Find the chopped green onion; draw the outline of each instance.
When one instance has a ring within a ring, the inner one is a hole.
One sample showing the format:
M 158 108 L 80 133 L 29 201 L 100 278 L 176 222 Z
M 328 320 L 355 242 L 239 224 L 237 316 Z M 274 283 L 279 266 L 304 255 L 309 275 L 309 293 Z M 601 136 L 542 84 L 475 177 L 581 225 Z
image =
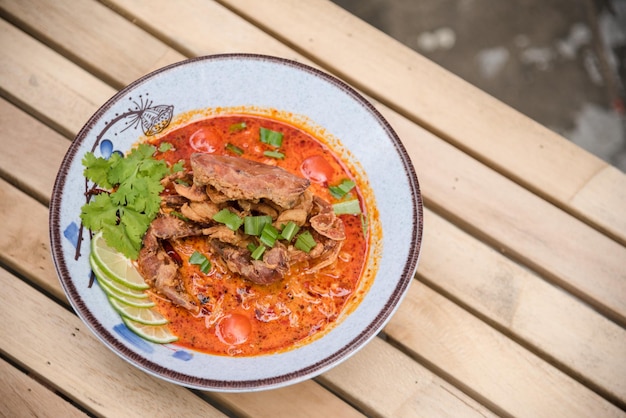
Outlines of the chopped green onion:
M 225 145 L 225 149 L 239 156 L 243 155 L 244 151 L 240 148 L 230 143 L 228 143 Z
M 274 247 L 275 242 L 279 235 L 278 229 L 274 227 L 271 223 L 264 224 L 264 226 L 259 239 L 261 243 L 269 247 Z
M 244 122 L 239 122 L 241 123 L 236 123 L 229 126 L 229 132 L 237 132 L 242 130 L 246 128 L 246 123 Z
M 244 232 L 249 235 L 260 236 L 266 224 L 271 224 L 272 220 L 272 216 L 261 215 L 263 216 L 246 216 L 244 219 Z
M 260 130 L 260 141 L 273 147 L 278 148 L 282 145 L 283 138 L 283 134 L 280 132 L 261 127 Z
M 181 213 L 177 211 L 171 211 L 170 214 L 186 222 L 190 221 L 188 220 L 190 219 Z
M 266 248 L 263 244 L 261 244 L 251 253 L 251 257 L 256 260 L 259 260 L 263 254 L 265 252 Z
M 202 272 L 206 274 L 210 271 L 211 267 L 211 263 L 206 256 L 197 251 L 195 251 L 191 256 L 189 260 L 189 263 L 195 265 L 199 265 Z
M 236 214 L 227 209 L 223 209 L 213 216 L 213 220 L 220 223 L 224 224 L 230 229 L 234 231 L 238 229 L 243 223 L 243 219 Z
M 299 235 L 294 245 L 296 248 L 308 254 L 317 244 L 313 237 L 309 231 L 305 231 Z
M 284 159 L 285 157 L 286 156 L 282 153 L 277 151 L 265 151 L 264 154 L 265 156 L 277 159 Z
M 354 181 L 348 179 L 344 179 L 341 183 L 335 186 L 330 186 L 329 189 L 331 195 L 337 199 L 341 199 L 355 187 Z
M 360 216 L 362 229 L 363 235 L 365 237 L 367 237 L 367 233 L 369 221 L 366 215 L 361 214 Z
M 355 199 L 347 201 L 341 202 L 332 205 L 335 214 L 338 215 L 346 214 L 353 215 L 357 215 L 362 213 L 358 199 Z
M 159 147 L 158 150 L 158 151 L 163 153 L 173 148 L 173 145 L 167 142 L 162 142 Z
M 257 247 L 254 243 L 250 243 L 247 245 L 247 249 L 251 252 L 255 251 L 257 248 Z
M 289 221 L 282 229 L 281 234 L 281 238 L 289 242 L 291 241 L 300 228 L 297 224 L 292 221 Z

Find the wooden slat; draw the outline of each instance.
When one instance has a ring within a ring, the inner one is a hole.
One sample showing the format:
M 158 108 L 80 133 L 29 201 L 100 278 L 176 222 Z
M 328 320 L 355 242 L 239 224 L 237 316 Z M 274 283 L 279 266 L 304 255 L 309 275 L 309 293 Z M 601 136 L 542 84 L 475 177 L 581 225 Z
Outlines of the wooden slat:
M 419 278 L 488 320 L 504 332 L 529 345 L 542 356 L 564 368 L 567 372 L 617 404 L 626 408 L 626 330 L 603 316 L 586 304 L 547 283 L 535 274 L 502 255 L 430 211 L 426 209 L 424 246 L 418 271 Z
M 63 417 L 71 418 L 86 417 L 87 415 L 68 402 L 51 391 L 40 383 L 18 370 L 2 359 L 0 359 L 0 400 L 0 416 L 5 417 L 26 417 L 28 416 L 46 418 Z
M 529 266 L 559 285 L 591 304 L 608 316 L 622 325 L 626 324 L 626 248 L 577 219 L 564 213 L 559 209 L 508 179 L 497 174 L 487 167 L 417 126 L 405 118 L 382 108 L 384 114 L 401 137 L 419 175 L 420 182 L 427 204 L 476 236 L 490 243 L 501 251 Z
M 4 100 L 0 99 L 0 124 L 3 128 L 0 134 L 0 143 L 3 150 L 0 154 L 0 170 L 3 177 L 43 203 L 48 203 L 58 169 L 70 143 L 67 139 L 45 125 L 37 122 L 26 113 Z
M 568 141 L 450 73 L 327 0 L 300 2 L 291 0 L 270 0 L 262 2 L 251 0 L 218 0 L 267 31 L 275 35 L 321 65 L 332 70 L 377 99 L 387 104 L 485 162 L 536 193 L 626 243 L 626 192 L 626 175 Z M 597 197 L 601 203 L 589 203 L 585 198 L 589 193 Z
M 341 364 L 323 375 L 318 379 L 358 405 L 370 416 L 407 417 L 411 416 L 422 417 L 490 417 L 493 413 L 459 390 L 414 361 L 398 350 L 392 349 L 380 339 L 376 338 L 348 361 Z M 345 381 L 351 381 L 352 385 L 344 385 Z
M 460 308 L 419 282 L 409 289 L 409 296 L 401 306 L 386 328 L 388 335 L 416 356 L 442 371 L 464 391 L 500 414 L 522 417 L 544 417 L 565 416 L 569 417 L 610 416 L 623 416 L 620 410 L 596 394 L 494 330 L 483 322 L 467 314 Z
M 595 306 L 616 321 L 626 325 L 626 248 L 574 218 L 565 216 L 550 203 L 537 197 L 507 178 L 502 176 L 383 105 L 378 103 L 378 108 L 391 123 L 403 140 L 416 167 L 427 203 L 488 241 Z M 162 39 L 182 32 L 171 26 L 168 32 L 159 30 L 167 19 L 152 12 L 155 3 L 136 0 L 130 3 L 115 1 L 116 8 L 124 8 L 124 13 L 135 19 L 148 15 L 146 22 Z M 216 39 L 211 34 L 192 22 L 176 20 L 178 27 L 198 27 L 196 37 L 202 39 Z M 227 21 L 232 28 L 247 27 L 236 15 L 224 15 L 220 18 Z M 255 39 L 260 46 L 273 38 L 259 31 Z M 224 38 L 219 44 L 226 45 L 229 38 Z M 589 281 L 588 277 L 594 277 L 594 282 Z M 175 16 L 182 20 L 186 16 Z
M 0 0 L 0 9 L 18 23 L 40 37 L 43 42 L 51 45 L 63 54 L 74 58 L 87 67 L 91 73 L 102 77 L 119 89 L 126 84 L 117 81 L 128 77 L 133 80 L 151 71 L 185 58 L 183 55 L 159 41 L 134 25 L 121 24 L 125 19 L 101 4 L 90 2 L 60 1 L 43 1 L 26 0 L 20 1 Z M 93 34 L 105 34 L 107 41 L 106 51 L 102 50 L 103 46 L 100 39 Z M 66 30 L 68 20 L 72 20 L 71 31 Z M 101 72 L 102 67 L 108 67 L 109 73 Z M 81 51 L 81 56 L 76 56 L 74 51 Z
M 79 318 L 64 308 L 58 305 L 5 270 L 0 269 L 0 281 L 3 291 L 3 302 L 0 306 L 0 317 L 12 319 L 0 321 L 0 334 L 4 336 L 0 341 L 0 351 L 44 378 L 71 399 L 93 413 L 109 416 L 200 416 L 215 417 L 224 415 L 186 389 L 153 377 L 133 367 L 112 352 L 86 328 Z
M 233 14 L 215 2 L 203 0 L 186 0 L 185 7 L 181 7 L 175 2 L 159 0 L 154 2 L 148 2 L 141 0 L 100 0 L 106 4 L 167 43 L 183 51 L 190 56 L 198 56 L 225 53 L 256 53 L 274 55 L 303 62 L 303 57 L 292 49 L 272 37 L 263 36 L 260 43 L 258 27 L 236 18 L 236 26 L 233 28 Z
M 88 74 L 75 65 L 68 65 L 64 58 L 21 32 L 6 22 L 0 19 L 0 81 L 1 79 L 0 92 L 18 103 L 22 104 L 35 114 L 45 119 L 51 127 L 69 136 L 78 131 L 95 111 L 116 91 L 95 77 Z

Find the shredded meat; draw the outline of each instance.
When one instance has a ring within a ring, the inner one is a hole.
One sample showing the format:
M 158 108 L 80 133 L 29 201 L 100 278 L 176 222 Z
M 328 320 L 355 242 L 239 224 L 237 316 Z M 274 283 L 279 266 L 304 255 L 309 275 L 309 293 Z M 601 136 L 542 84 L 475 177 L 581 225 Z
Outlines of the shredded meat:
M 139 254 L 138 261 L 139 272 L 151 287 L 174 303 L 192 312 L 197 312 L 199 309 L 197 304 L 184 284 L 176 263 L 166 252 L 160 244 L 158 239 L 154 232 L 153 226 L 151 226 L 145 235 L 143 241 L 143 246 Z
M 255 283 L 262 284 L 270 284 L 282 279 L 288 270 L 287 257 L 286 249 L 279 247 L 275 247 L 265 253 L 262 260 L 255 260 L 250 257 L 250 251 L 244 248 L 233 246 L 217 240 L 213 240 L 211 244 L 221 256 L 231 271 L 238 273 Z
M 311 226 L 320 234 L 333 240 L 344 240 L 346 237 L 343 223 L 335 214 L 330 204 L 317 196 L 313 200 L 315 205 L 318 209 L 318 213 L 310 218 Z
M 283 169 L 235 157 L 218 156 L 206 154 L 193 154 L 191 158 L 192 172 L 178 173 L 165 180 L 169 190 L 168 194 L 163 196 L 160 213 L 153 221 L 143 240 L 143 246 L 138 259 L 139 270 L 146 281 L 156 291 L 174 303 L 196 313 L 201 305 L 199 297 L 187 289 L 179 271 L 180 255 L 172 253 L 173 247 L 170 243 L 190 237 L 204 236 L 213 252 L 213 256 L 219 256 L 230 271 L 258 284 L 267 285 L 283 279 L 293 264 L 306 262 L 310 271 L 317 271 L 335 262 L 346 237 L 343 222 L 333 213 L 332 205 L 308 191 L 309 181 L 293 175 Z M 226 226 L 214 221 L 213 217 L 222 209 L 227 209 L 243 217 L 253 215 L 266 215 L 271 217 L 273 225 L 279 229 L 291 221 L 312 233 L 317 245 L 308 253 L 296 249 L 292 243 L 278 240 L 272 248 L 267 248 L 260 260 L 252 259 L 249 244 L 258 245 L 258 238 L 247 235 L 240 230 L 233 231 Z
M 209 201 L 203 202 L 192 202 L 184 203 L 180 208 L 181 214 L 192 221 L 200 223 L 210 223 L 213 221 L 212 217 L 220 211 L 219 206 Z
M 290 208 L 294 206 L 300 196 L 310 185 L 309 180 L 298 177 L 281 168 L 260 163 L 238 157 L 222 156 L 200 153 L 196 153 L 191 156 L 191 164 L 194 174 L 194 184 L 199 185 L 210 185 L 233 201 L 239 199 L 257 201 L 261 199 L 267 199 L 284 208 Z

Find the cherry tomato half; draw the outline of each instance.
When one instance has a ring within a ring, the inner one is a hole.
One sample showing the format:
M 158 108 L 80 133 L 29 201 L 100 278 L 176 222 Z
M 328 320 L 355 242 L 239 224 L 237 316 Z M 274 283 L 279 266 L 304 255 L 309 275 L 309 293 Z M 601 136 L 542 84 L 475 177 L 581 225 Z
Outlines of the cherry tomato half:
M 222 319 L 216 326 L 216 334 L 220 341 L 228 345 L 238 345 L 244 343 L 248 339 L 252 327 L 250 321 L 246 316 L 239 314 L 229 314 Z
M 329 162 L 321 155 L 315 155 L 305 159 L 301 165 L 301 172 L 309 179 L 314 182 L 322 184 L 328 184 L 333 177 L 334 171 Z

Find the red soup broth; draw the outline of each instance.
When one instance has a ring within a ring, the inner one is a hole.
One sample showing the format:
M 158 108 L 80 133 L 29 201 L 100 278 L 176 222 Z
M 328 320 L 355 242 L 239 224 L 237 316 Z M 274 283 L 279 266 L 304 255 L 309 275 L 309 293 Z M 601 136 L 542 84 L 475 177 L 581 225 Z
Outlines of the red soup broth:
M 340 215 L 345 227 L 347 237 L 336 262 L 315 273 L 308 271 L 306 263 L 294 265 L 284 279 L 271 285 L 258 285 L 228 271 L 221 261 L 213 256 L 205 237 L 192 237 L 173 241 L 174 250 L 182 256 L 181 272 L 185 284 L 202 296 L 200 314 L 193 314 L 152 293 L 157 309 L 170 321 L 168 327 L 179 339 L 177 344 L 198 351 L 221 355 L 250 356 L 273 353 L 298 346 L 320 334 L 335 322 L 350 300 L 355 296 L 367 257 L 367 229 L 364 225 L 366 214 L 358 215 Z M 171 164 L 184 160 L 186 169 L 190 169 L 189 160 L 191 153 L 203 152 L 219 155 L 230 155 L 279 166 L 294 174 L 311 180 L 310 191 L 331 203 L 338 202 L 329 192 L 328 186 L 338 184 L 345 179 L 356 180 L 347 167 L 327 146 L 303 130 L 284 122 L 264 117 L 245 115 L 228 115 L 207 118 L 176 129 L 151 142 L 158 148 L 157 156 Z M 187 260 L 196 250 L 210 257 L 212 267 L 208 273 L 203 273 L 198 265 L 190 265 Z M 278 148 L 260 141 L 261 129 L 283 133 L 282 143 Z M 358 186 L 351 191 L 352 197 L 360 200 L 362 211 L 364 206 Z M 265 151 L 280 152 L 285 158 L 273 158 L 265 155 Z

